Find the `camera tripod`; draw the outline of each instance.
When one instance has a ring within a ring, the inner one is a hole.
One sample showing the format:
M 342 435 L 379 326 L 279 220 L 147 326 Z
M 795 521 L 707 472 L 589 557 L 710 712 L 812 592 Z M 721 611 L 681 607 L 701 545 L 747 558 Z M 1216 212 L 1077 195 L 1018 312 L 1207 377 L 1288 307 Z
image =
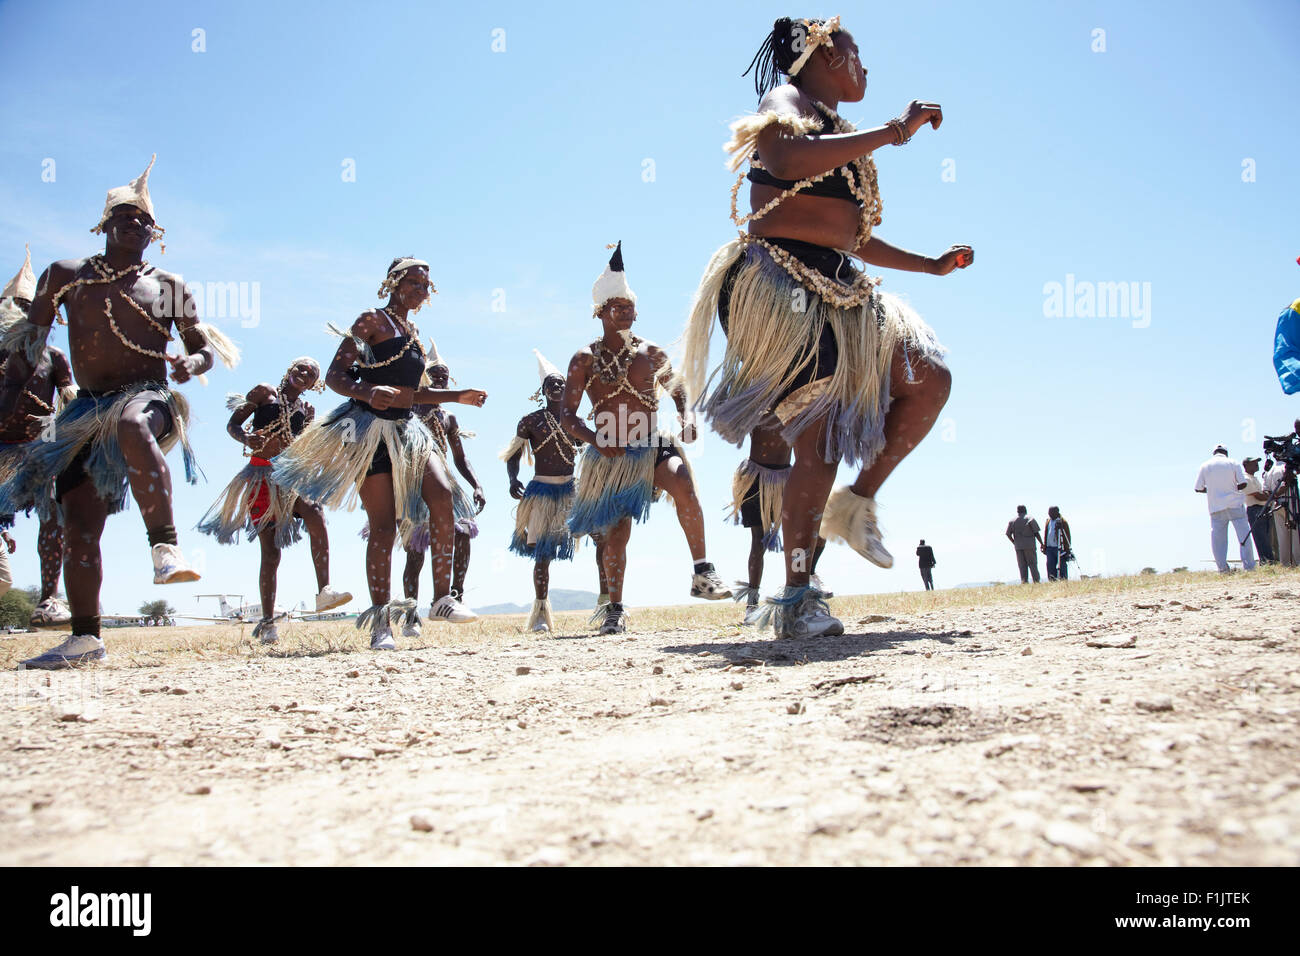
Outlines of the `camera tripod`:
M 1291 463 L 1285 461 L 1282 480 L 1278 482 L 1265 504 L 1264 509 L 1249 526 L 1247 536 L 1238 544 L 1243 546 L 1253 533 L 1256 524 L 1268 521 L 1273 514 L 1279 511 L 1283 512 L 1285 530 L 1289 531 L 1300 526 L 1300 490 L 1297 485 L 1297 475 Z

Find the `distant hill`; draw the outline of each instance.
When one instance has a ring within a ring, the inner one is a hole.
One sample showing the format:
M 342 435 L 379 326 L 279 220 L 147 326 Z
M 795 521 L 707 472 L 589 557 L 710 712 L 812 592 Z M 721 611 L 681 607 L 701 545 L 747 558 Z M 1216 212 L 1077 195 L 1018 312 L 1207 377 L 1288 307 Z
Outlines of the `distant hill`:
M 552 589 L 549 594 L 551 604 L 553 611 L 588 610 L 594 609 L 598 597 L 597 593 L 577 590 Z M 532 603 L 526 604 L 514 604 L 506 603 L 474 608 L 475 612 L 482 615 L 507 614 L 526 614 L 531 611 Z

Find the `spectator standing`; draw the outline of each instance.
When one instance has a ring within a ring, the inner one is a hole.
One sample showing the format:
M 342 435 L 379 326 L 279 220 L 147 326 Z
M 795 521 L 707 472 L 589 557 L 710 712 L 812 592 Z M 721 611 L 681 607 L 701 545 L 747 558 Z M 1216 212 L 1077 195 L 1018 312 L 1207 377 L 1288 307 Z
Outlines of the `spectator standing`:
M 1028 583 L 1031 572 L 1034 583 L 1040 583 L 1040 576 L 1038 566 L 1038 549 L 1044 546 L 1038 523 L 1027 515 L 1027 507 L 1021 504 L 1017 509 L 1017 517 L 1007 524 L 1006 536 L 1012 543 L 1016 553 L 1019 573 L 1022 583 Z
M 1211 523 L 1211 539 L 1212 551 L 1218 571 L 1226 573 L 1230 570 L 1227 561 L 1227 529 L 1231 523 L 1240 545 L 1241 562 L 1245 570 L 1255 569 L 1255 559 L 1246 512 L 1244 492 L 1247 486 L 1247 476 L 1241 464 L 1229 458 L 1226 447 L 1220 444 L 1215 446 L 1211 457 L 1200 466 L 1194 488 L 1195 492 L 1206 494 Z
M 1277 544 L 1276 559 L 1283 566 L 1296 567 L 1300 562 L 1300 529 L 1287 527 L 1286 510 L 1281 506 L 1281 502 L 1275 502 L 1278 506 L 1273 513 L 1272 520 Z M 1262 481 L 1262 491 L 1267 496 L 1271 496 L 1283 479 L 1285 468 L 1284 463 L 1279 461 L 1272 464 L 1265 472 Z
M 934 585 L 932 577 L 932 570 L 937 564 L 932 547 L 926 545 L 925 540 L 921 539 L 915 553 L 918 557 L 920 573 L 926 590 L 934 590 Z
M 1061 516 L 1059 507 L 1053 505 L 1049 510 L 1043 551 L 1046 556 L 1048 580 L 1068 580 L 1068 559 L 1071 553 L 1071 538 L 1068 522 Z
M 1271 563 L 1276 560 L 1272 547 L 1270 522 L 1265 516 L 1265 505 L 1268 499 L 1268 493 L 1264 492 L 1261 477 L 1256 477 L 1259 467 L 1260 457 L 1243 458 L 1242 466 L 1247 476 L 1247 485 L 1243 492 L 1246 504 L 1247 515 L 1259 561 L 1263 563 Z

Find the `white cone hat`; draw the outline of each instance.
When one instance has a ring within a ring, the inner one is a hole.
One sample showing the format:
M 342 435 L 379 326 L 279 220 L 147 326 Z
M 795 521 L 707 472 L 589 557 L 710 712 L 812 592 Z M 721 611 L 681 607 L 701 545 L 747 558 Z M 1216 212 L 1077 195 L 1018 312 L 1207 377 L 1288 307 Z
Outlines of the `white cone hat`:
M 17 274 L 11 279 L 0 294 L 0 298 L 10 297 L 24 299 L 31 302 L 35 297 L 36 287 L 36 278 L 32 269 L 30 251 L 28 246 L 24 264 Z
M 437 349 L 435 341 L 431 338 L 429 341 L 429 349 L 426 358 L 426 367 L 440 366 L 447 367 L 447 363 L 442 359 Z
M 156 159 L 156 154 L 153 154 L 144 172 L 127 185 L 110 189 L 107 194 L 105 209 L 100 221 L 91 231 L 96 234 L 101 232 L 114 207 L 121 205 L 131 205 L 141 209 L 157 222 L 154 209 L 148 190 L 148 177 Z
M 636 296 L 627 283 L 621 251 L 621 241 L 618 242 L 606 268 L 593 287 L 593 301 L 595 309 L 599 310 L 608 300 L 615 298 L 623 298 L 635 303 Z
M 565 378 L 565 375 L 543 355 L 537 348 L 533 349 L 538 361 L 538 371 L 540 380 L 543 385 L 549 377 L 554 377 Z

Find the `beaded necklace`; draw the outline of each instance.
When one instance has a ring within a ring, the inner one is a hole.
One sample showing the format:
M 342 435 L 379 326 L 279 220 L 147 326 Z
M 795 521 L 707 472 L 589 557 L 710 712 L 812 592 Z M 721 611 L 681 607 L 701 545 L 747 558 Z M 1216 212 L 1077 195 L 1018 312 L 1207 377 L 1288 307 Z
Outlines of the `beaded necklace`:
M 95 277 L 81 277 L 71 281 L 58 290 L 53 299 L 53 306 L 56 316 L 65 296 L 77 286 L 97 284 L 111 284 L 134 273 L 137 277 L 150 267 L 146 261 L 129 265 L 120 270 L 115 271 L 107 264 L 106 257 L 100 253 L 88 258 L 87 263 L 96 273 Z M 114 335 L 128 348 L 140 354 L 162 360 L 168 359 L 166 353 L 145 348 L 127 337 L 117 325 L 112 313 L 111 297 L 106 295 L 104 300 L 105 316 Z M 157 321 L 131 296 L 122 291 L 122 296 L 129 305 L 169 342 L 174 340 L 169 329 Z
M 644 341 L 634 335 L 629 335 L 623 347 L 615 354 L 610 356 L 602 338 L 595 341 L 590 346 L 596 366 L 597 378 L 607 384 L 613 384 L 617 386 L 607 399 L 626 393 L 648 408 L 658 408 L 657 379 L 649 395 L 644 394 L 631 385 L 627 375 L 631 361 Z M 595 410 L 594 405 L 587 415 L 588 420 L 594 418 Z
M 881 222 L 882 205 L 878 190 L 877 171 L 870 154 L 856 158 L 846 165 L 800 180 L 753 213 L 741 217 L 738 208 L 738 194 L 747 173 L 741 171 L 731 191 L 731 217 L 738 228 L 763 217 L 787 198 L 837 172 L 843 174 L 852 194 L 860 201 L 861 213 L 853 248 L 858 249 L 870 238 L 872 228 Z M 838 309 L 856 306 L 869 297 L 880 280 L 859 272 L 850 285 L 831 280 L 765 238 L 741 231 L 740 238 L 743 242 L 760 245 L 797 281 L 811 288 L 821 297 Z M 830 120 L 834 133 L 845 134 L 856 132 L 856 127 L 839 116 L 837 112 L 819 101 L 813 99 L 812 104 L 824 117 Z M 764 168 L 757 156 L 751 156 L 749 161 L 752 168 Z
M 419 330 L 413 323 L 409 323 L 406 319 L 392 312 L 385 306 L 377 310 L 385 314 L 400 331 L 406 335 L 407 341 L 399 351 L 387 360 L 367 364 L 358 357 L 355 364 L 360 368 L 371 369 L 380 368 L 391 364 L 399 360 L 413 347 L 417 348 L 423 357 L 426 353 L 419 339 Z
M 46 402 L 28 388 L 24 390 L 23 395 L 32 401 L 41 409 L 49 414 L 53 414 L 56 410 L 52 404 Z
M 542 408 L 543 419 L 550 431 L 544 440 L 534 445 L 534 455 L 539 454 L 544 447 L 553 442 L 563 461 L 570 466 L 574 464 L 577 446 L 562 428 L 548 409 Z
M 263 446 L 277 441 L 283 443 L 282 451 L 290 445 L 295 439 L 292 428 L 292 413 L 300 409 L 303 403 L 301 395 L 291 404 L 286 402 L 281 387 L 276 387 L 275 392 L 276 400 L 279 410 L 276 418 L 258 431 L 264 438 Z M 253 456 L 253 452 L 245 446 L 244 455 Z
M 449 446 L 449 438 L 442 420 L 442 410 L 440 406 L 435 406 L 424 420 L 429 428 L 438 449 L 439 456 L 446 462 Z

